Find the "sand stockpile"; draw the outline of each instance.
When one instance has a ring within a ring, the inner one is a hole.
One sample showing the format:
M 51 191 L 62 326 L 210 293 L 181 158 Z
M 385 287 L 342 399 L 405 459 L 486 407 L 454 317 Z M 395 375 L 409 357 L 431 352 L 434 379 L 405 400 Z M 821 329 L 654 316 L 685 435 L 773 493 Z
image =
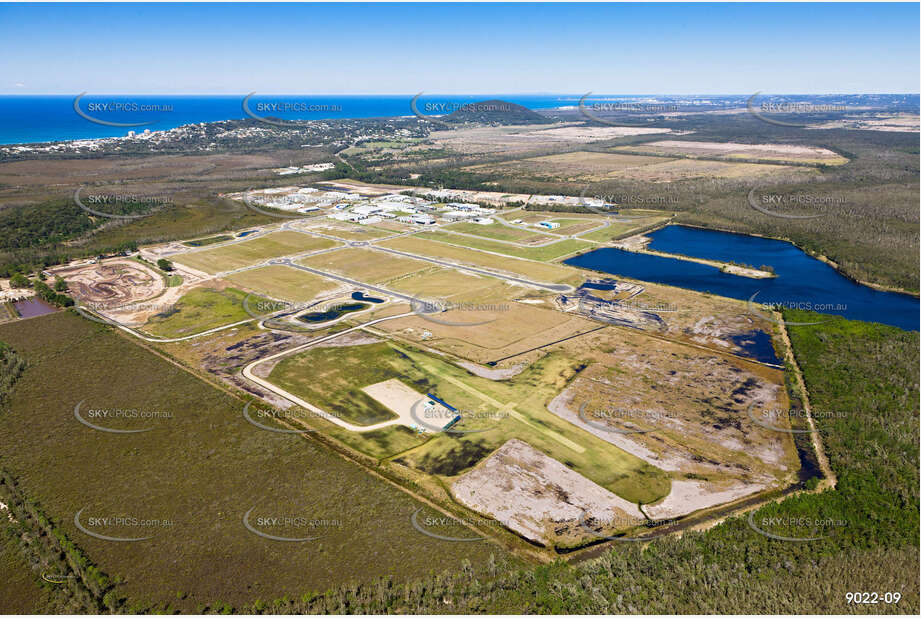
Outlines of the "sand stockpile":
M 604 535 L 636 526 L 644 521 L 637 507 L 520 440 L 511 439 L 471 471 L 464 474 L 452 485 L 453 493 L 458 500 L 473 510 L 493 517 L 507 527 L 526 538 L 544 545 L 570 546 L 595 538 L 591 530 Z

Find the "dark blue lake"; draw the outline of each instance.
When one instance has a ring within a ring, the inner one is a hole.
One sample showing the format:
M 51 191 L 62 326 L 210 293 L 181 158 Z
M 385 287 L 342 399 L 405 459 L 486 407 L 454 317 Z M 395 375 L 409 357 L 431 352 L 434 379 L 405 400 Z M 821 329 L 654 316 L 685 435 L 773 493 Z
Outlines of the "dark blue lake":
M 758 293 L 754 301 L 760 307 L 767 304 L 804 309 L 858 320 L 883 323 L 909 330 L 919 330 L 919 299 L 907 295 L 878 291 L 847 279 L 830 266 L 808 255 L 790 243 L 771 239 L 673 225 L 649 234 L 652 239 L 649 248 L 654 250 L 728 262 L 733 261 L 754 266 L 771 265 L 778 277 L 770 279 L 755 279 L 724 273 L 717 268 L 688 261 L 630 252 L 612 248 L 603 248 L 566 260 L 567 264 L 617 275 L 745 300 Z

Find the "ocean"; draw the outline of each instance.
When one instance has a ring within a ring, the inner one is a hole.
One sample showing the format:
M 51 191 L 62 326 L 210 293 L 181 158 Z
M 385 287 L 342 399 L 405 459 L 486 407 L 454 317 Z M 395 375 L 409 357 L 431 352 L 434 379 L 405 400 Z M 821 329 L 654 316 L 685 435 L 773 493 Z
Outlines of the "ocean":
M 248 118 L 242 106 L 246 95 L 85 95 L 78 100 L 79 112 L 74 109 L 76 95 L 0 95 L 0 145 L 126 136 L 131 130 L 135 132 L 165 130 L 188 124 Z M 248 109 L 255 115 L 290 120 L 306 120 L 412 116 L 412 95 L 273 95 L 256 94 L 247 100 Z M 466 104 L 492 99 L 503 99 L 533 109 L 546 109 L 577 105 L 581 95 L 447 95 L 425 94 L 417 100 L 416 107 L 423 115 L 437 115 L 449 113 Z

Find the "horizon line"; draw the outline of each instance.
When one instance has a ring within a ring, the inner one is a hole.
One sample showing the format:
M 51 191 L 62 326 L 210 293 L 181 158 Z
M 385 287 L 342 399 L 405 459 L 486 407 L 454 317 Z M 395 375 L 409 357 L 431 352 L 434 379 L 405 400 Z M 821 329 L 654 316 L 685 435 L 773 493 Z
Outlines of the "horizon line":
M 606 96 L 749 96 L 755 94 L 766 96 L 772 95 L 799 96 L 848 96 L 871 95 L 908 95 L 921 96 L 921 92 L 887 91 L 819 92 L 771 92 L 767 91 L 745 92 L 609 92 L 591 92 L 591 98 Z M 495 96 L 499 95 L 518 96 L 557 96 L 580 97 L 586 93 L 572 92 L 532 91 L 522 92 L 434 92 L 428 93 L 423 90 L 422 95 L 427 97 L 436 96 Z M 223 96 L 231 97 L 246 96 L 249 92 L 232 93 L 227 92 L 96 92 L 85 91 L 85 96 Z M 255 91 L 255 96 L 415 96 L 421 93 L 403 92 L 362 92 L 358 93 L 342 92 L 263 92 Z M 82 93 L 66 92 L 0 92 L 0 96 L 78 96 Z

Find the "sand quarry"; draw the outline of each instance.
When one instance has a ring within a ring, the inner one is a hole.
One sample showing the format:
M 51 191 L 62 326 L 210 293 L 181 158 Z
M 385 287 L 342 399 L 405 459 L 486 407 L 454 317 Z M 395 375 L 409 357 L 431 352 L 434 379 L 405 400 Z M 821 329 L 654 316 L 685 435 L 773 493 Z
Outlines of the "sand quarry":
M 162 293 L 167 287 L 161 275 L 140 263 L 129 259 L 119 259 L 96 263 L 91 263 L 57 269 L 51 272 L 65 279 L 71 294 L 80 304 L 96 310 L 106 310 L 151 299 Z
M 107 260 L 103 262 L 74 265 L 52 270 L 52 274 L 60 276 L 68 283 L 70 293 L 81 306 L 94 310 L 127 326 L 136 327 L 145 324 L 151 316 L 160 313 L 174 305 L 200 278 L 196 273 L 177 267 L 176 273 L 183 277 L 183 286 L 167 287 L 163 275 L 140 262 L 125 258 Z

